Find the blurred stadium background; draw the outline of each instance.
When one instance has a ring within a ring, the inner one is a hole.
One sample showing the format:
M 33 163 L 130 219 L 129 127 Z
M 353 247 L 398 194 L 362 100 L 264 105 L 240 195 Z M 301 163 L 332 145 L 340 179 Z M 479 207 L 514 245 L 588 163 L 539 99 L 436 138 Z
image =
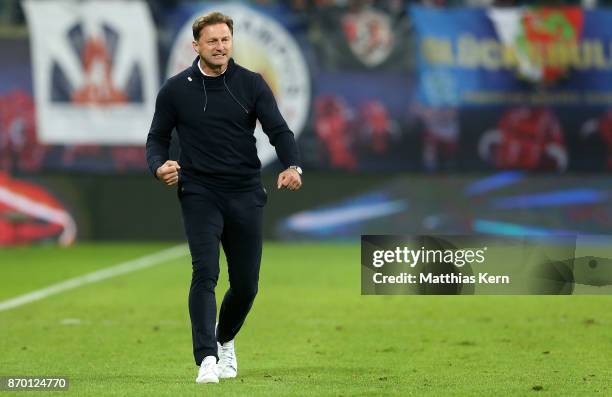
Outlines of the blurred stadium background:
M 269 83 L 296 138 L 303 157 L 304 187 L 298 194 L 275 191 L 274 184 L 280 166 L 266 139 L 258 139 L 264 182 L 270 194 L 266 210 L 265 237 L 270 243 L 270 267 L 280 270 L 285 262 L 311 266 L 305 258 L 321 249 L 315 270 L 334 257 L 354 274 L 346 280 L 339 271 L 329 283 L 332 288 L 344 288 L 349 310 L 373 313 L 382 308 L 351 301 L 358 292 L 359 248 L 357 244 L 360 234 L 478 234 L 496 236 L 575 234 L 580 235 L 607 235 L 612 225 L 611 183 L 612 155 L 612 13 L 611 1 L 490 1 L 313 0 L 232 2 L 156 1 L 0 1 L 0 267 L 2 300 L 183 242 L 183 233 L 176 193 L 156 182 L 147 168 L 143 149 L 160 83 L 192 61 L 190 27 L 195 15 L 218 8 L 235 19 L 235 57 L 237 62 L 261 73 Z M 548 308 L 547 330 L 568 317 L 581 327 L 611 321 L 602 299 L 563 310 L 524 301 L 515 308 L 525 312 Z M 185 360 L 189 360 L 187 316 L 167 321 L 179 330 Z M 188 270 L 179 276 L 173 303 L 177 312 L 186 298 Z M 12 314 L 13 332 L 22 332 L 38 313 L 34 307 L 26 315 Z M 445 304 L 421 301 L 414 316 L 430 316 Z M 55 325 L 88 309 L 77 305 L 48 320 Z M 17 370 L 25 352 L 11 351 L 8 369 Z M 15 333 L 5 338 L 6 348 L 22 348 Z M 559 345 L 579 337 L 579 329 L 560 336 Z M 326 251 L 324 243 L 338 242 L 338 256 Z M 525 379 L 536 391 L 542 380 Z M 603 332 L 592 343 L 609 342 Z M 331 330 L 343 330 L 329 317 Z M 401 310 L 401 301 L 391 300 L 393 308 Z M 603 391 L 605 382 L 587 390 Z M 64 252 L 53 246 L 77 246 Z M 317 242 L 304 248 L 292 243 Z M 471 346 L 471 339 L 455 346 Z M 37 273 L 28 283 L 22 278 Z
M 79 2 L 60 8 L 53 1 L 1 2 L 0 50 L 2 54 L 0 81 L 0 188 L 0 245 L 53 241 L 63 244 L 93 240 L 180 240 L 183 235 L 174 194 L 153 181 L 146 167 L 143 148 L 157 90 L 163 81 L 193 60 L 188 27 L 194 15 L 219 6 L 236 17 L 236 60 L 266 76 L 296 137 L 303 156 L 306 181 L 303 193 L 291 196 L 273 192 L 267 211 L 266 239 L 349 239 L 364 233 L 481 233 L 490 234 L 553 233 L 606 234 L 612 222 L 608 174 L 612 166 L 612 35 L 606 28 L 612 16 L 604 1 L 548 2 L 545 9 L 532 2 L 454 1 L 263 1 L 248 3 L 217 3 L 173 1 Z M 271 187 L 279 165 L 265 137 L 259 143 L 266 186 Z

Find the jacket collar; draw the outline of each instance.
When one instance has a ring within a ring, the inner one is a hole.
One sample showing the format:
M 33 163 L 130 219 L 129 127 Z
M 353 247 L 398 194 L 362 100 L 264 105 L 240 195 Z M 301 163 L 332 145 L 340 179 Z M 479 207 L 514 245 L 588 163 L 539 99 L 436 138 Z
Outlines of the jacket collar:
M 222 75 L 213 77 L 203 75 L 199 68 L 198 63 L 200 58 L 198 55 L 193 62 L 191 68 L 195 76 L 199 76 L 206 79 L 213 79 L 220 78 L 225 75 L 228 78 L 232 75 L 235 69 L 235 62 L 233 58 L 229 59 L 228 65 L 226 70 Z

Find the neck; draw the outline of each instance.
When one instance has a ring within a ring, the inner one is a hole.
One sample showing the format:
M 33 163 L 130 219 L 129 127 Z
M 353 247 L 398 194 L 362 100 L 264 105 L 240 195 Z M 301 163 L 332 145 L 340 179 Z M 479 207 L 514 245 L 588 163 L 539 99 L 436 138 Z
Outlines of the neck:
M 228 64 L 227 63 L 222 65 L 216 66 L 218 65 L 209 65 L 205 63 L 201 57 L 199 60 L 199 66 L 202 72 L 203 71 L 206 75 L 213 76 L 219 76 L 224 73 L 227 68 Z

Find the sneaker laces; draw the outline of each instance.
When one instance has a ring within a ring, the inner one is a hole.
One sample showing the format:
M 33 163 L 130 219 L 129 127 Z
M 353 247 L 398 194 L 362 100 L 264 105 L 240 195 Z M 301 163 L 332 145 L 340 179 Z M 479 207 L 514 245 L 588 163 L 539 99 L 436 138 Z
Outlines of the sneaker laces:
M 216 363 L 214 360 L 203 360 L 203 361 L 201 364 L 201 372 L 213 371 L 215 367 Z
M 235 358 L 234 346 L 232 341 L 231 341 L 224 344 L 220 344 L 219 364 L 223 366 L 229 366 L 233 367 L 233 362 Z

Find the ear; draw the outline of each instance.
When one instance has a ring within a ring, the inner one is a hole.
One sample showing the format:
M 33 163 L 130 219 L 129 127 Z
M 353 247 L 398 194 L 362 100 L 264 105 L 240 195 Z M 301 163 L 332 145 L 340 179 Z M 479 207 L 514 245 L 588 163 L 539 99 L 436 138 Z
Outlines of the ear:
M 197 41 L 193 40 L 192 41 L 192 46 L 195 52 L 199 55 L 199 45 Z

